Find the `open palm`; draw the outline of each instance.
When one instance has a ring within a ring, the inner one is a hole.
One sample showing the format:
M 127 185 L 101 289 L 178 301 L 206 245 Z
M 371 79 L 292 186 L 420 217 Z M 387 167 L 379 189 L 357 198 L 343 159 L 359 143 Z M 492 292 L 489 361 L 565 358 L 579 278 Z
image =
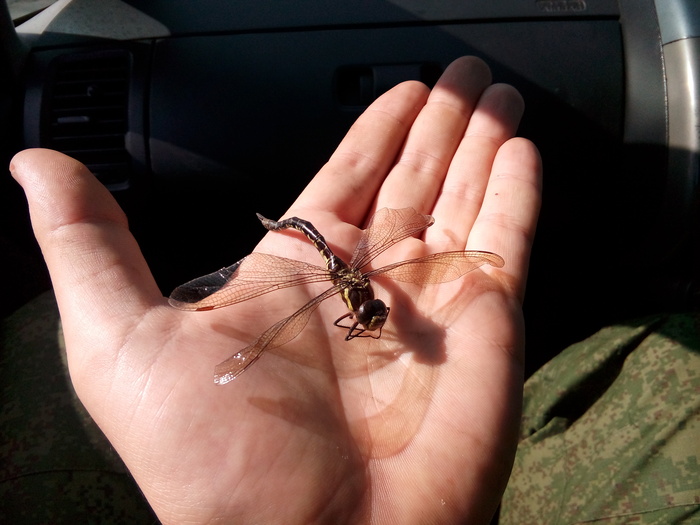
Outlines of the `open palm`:
M 287 213 L 309 220 L 321 231 L 337 254 L 348 260 L 366 222 L 378 209 L 411 207 L 436 219 L 420 239 L 408 238 L 379 256 L 372 267 L 437 252 L 468 249 L 496 252 L 507 261 L 503 269 L 485 266 L 449 283 L 421 286 L 377 278 L 374 290 L 392 309 L 380 339 L 357 338 L 350 341 L 331 323 L 347 310 L 336 297 L 322 303 L 298 337 L 267 352 L 242 375 L 223 387 L 213 384 L 213 367 L 323 290 L 315 285 L 284 289 L 225 309 L 195 313 L 173 310 L 159 291 L 116 203 L 82 165 L 53 151 L 31 149 L 16 156 L 10 168 L 27 193 L 33 224 L 52 276 L 62 318 L 72 380 L 81 399 L 129 467 L 160 519 L 166 523 L 222 521 L 244 523 L 412 523 L 487 522 L 497 504 L 510 472 L 519 421 L 523 341 L 521 307 L 530 248 L 538 210 L 540 165 L 535 148 L 523 139 L 512 139 L 523 107 L 519 95 L 509 86 L 492 85 L 488 68 L 479 60 L 465 57 L 450 65 L 432 92 L 416 82 L 401 84 L 376 101 L 356 123 L 336 152 Z M 323 264 L 313 246 L 300 236 L 286 233 L 268 233 L 255 251 Z

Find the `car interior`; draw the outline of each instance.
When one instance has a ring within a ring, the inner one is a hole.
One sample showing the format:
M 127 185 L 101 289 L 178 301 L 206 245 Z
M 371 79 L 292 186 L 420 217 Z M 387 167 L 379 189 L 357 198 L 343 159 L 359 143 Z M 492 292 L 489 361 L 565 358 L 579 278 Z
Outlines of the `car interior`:
M 278 217 L 326 160 L 354 120 L 375 97 L 405 79 L 420 80 L 431 86 L 448 63 L 460 55 L 479 55 L 491 66 L 495 81 L 513 84 L 525 97 L 526 111 L 519 133 L 535 142 L 544 158 L 544 201 L 531 267 L 526 304 L 528 365 L 532 371 L 565 346 L 603 325 L 652 311 L 689 308 L 697 299 L 698 69 L 699 8 L 695 2 L 675 0 L 518 0 L 447 2 L 429 7 L 411 0 L 394 0 L 349 6 L 312 2 L 284 7 L 266 2 L 119 1 L 59 0 L 40 12 L 25 14 L 16 26 L 5 10 L 2 22 L 3 115 L 2 154 L 6 162 L 21 148 L 47 146 L 83 161 L 118 198 L 164 294 L 189 279 L 234 262 L 249 253 L 263 234 L 254 213 Z M 2 241 L 11 278 L 7 314 L 50 284 L 29 229 L 23 196 L 7 176 L 2 181 Z
M 16 16 L 0 5 L 0 65 L 1 157 L 6 166 L 14 153 L 30 146 L 57 149 L 85 163 L 119 200 L 164 296 L 179 284 L 233 263 L 251 251 L 264 233 L 254 213 L 279 217 L 334 150 L 352 123 L 377 96 L 403 80 L 419 80 L 431 86 L 449 62 L 462 55 L 478 55 L 490 65 L 495 81 L 513 84 L 523 95 L 527 108 L 518 134 L 532 140 L 543 155 L 544 201 L 533 253 L 525 306 L 528 374 L 565 347 L 606 325 L 657 311 L 692 309 L 698 305 L 698 193 L 700 138 L 700 4 L 693 0 L 487 0 L 432 2 L 393 0 L 360 3 L 313 1 L 308 2 L 143 0 L 59 0 Z M 31 231 L 23 193 L 9 175 L 0 179 L 1 242 L 7 288 L 2 314 L 6 315 L 51 286 Z

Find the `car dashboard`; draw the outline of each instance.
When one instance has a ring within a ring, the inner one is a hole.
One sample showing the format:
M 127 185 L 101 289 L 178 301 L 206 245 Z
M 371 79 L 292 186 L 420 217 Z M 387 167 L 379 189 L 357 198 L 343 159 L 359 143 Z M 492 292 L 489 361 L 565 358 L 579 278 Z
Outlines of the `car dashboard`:
M 527 108 L 518 134 L 535 142 L 542 154 L 544 166 L 544 203 L 533 255 L 525 309 L 530 370 L 565 346 L 604 324 L 662 309 L 690 309 L 697 300 L 698 103 L 700 35 L 700 7 L 694 2 L 659 0 L 516 0 L 426 3 L 413 0 L 398 0 L 358 3 L 315 1 L 308 2 L 143 0 L 61 0 L 16 27 L 15 53 L 5 60 L 13 73 L 12 104 L 6 115 L 13 125 L 2 146 L 5 157 L 24 147 L 49 147 L 82 160 L 114 194 L 129 215 L 132 228 L 165 295 L 181 282 L 230 264 L 249 253 L 263 234 L 254 212 L 279 217 L 332 152 L 355 119 L 377 96 L 403 80 L 419 80 L 431 86 L 450 61 L 463 55 L 478 55 L 491 66 L 495 81 L 513 84 L 523 95 Z M 5 199 L 20 199 L 11 190 Z M 7 210 L 22 208 L 12 201 Z

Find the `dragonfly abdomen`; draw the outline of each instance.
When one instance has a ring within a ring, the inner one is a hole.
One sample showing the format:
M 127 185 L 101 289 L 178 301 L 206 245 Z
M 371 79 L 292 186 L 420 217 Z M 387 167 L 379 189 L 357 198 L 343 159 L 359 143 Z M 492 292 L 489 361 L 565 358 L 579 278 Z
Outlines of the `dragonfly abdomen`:
M 310 222 L 297 217 L 293 217 L 279 221 L 268 219 L 258 213 L 256 215 L 266 229 L 270 231 L 276 231 L 289 228 L 293 228 L 303 233 L 316 248 L 323 258 L 329 272 L 334 275 L 348 267 L 346 263 L 332 252 L 324 238 Z

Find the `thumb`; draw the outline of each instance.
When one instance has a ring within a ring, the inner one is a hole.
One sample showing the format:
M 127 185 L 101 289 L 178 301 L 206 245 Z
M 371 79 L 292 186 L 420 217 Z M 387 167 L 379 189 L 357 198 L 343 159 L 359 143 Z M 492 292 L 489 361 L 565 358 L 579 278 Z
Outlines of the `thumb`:
M 63 154 L 51 150 L 36 149 L 19 152 L 10 162 L 10 172 L 24 189 L 28 202 L 33 229 L 47 263 L 58 302 L 68 349 L 78 344 L 91 348 L 103 348 L 105 337 L 118 337 L 128 331 L 147 309 L 164 301 L 134 238 L 129 231 L 126 216 L 109 192 L 81 163 Z M 100 331 L 102 346 L 88 339 Z

